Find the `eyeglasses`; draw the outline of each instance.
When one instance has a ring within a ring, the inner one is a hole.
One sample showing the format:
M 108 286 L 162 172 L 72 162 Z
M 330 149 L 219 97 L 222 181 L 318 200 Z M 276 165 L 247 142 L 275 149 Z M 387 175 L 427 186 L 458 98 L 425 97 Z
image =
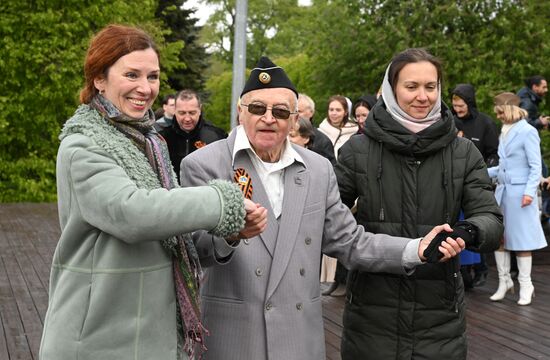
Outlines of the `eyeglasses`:
M 296 112 L 292 112 L 289 110 L 282 108 L 269 108 L 265 105 L 257 104 L 240 104 L 243 106 L 247 107 L 250 113 L 256 115 L 264 115 L 268 109 L 271 110 L 273 117 L 277 119 L 284 120 L 288 120 L 291 114 L 296 114 Z

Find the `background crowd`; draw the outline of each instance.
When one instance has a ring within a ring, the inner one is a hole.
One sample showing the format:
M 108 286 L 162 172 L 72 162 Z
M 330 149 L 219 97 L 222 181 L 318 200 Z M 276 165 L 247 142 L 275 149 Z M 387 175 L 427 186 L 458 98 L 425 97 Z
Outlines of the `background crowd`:
M 442 62 L 423 47 L 394 52 L 382 75 L 375 64 L 361 86 L 340 84 L 315 90 L 302 81 L 293 84 L 292 77 L 322 76 L 302 66 L 311 64 L 306 58 L 282 68 L 263 56 L 252 70 L 238 102 L 239 127 L 227 131 L 205 119 L 204 98 L 215 104 L 222 96 L 204 93 L 202 85 L 165 79 L 161 68 L 178 69 L 177 61 L 161 65 L 162 56 L 173 60 L 179 49 L 175 42 L 158 49 L 151 34 L 131 26 L 109 25 L 93 37 L 86 54 L 80 105 L 62 128 L 55 175 L 62 233 L 53 261 L 49 304 L 41 345 L 42 358 L 92 358 L 97 355 L 138 358 L 150 352 L 165 358 L 193 358 L 197 351 L 211 358 L 290 358 L 317 359 L 324 356 L 319 284 L 327 284 L 321 295 L 346 296 L 342 358 L 467 358 L 464 290 L 483 285 L 487 276 L 486 256 L 494 252 L 500 284 L 489 300 L 499 301 L 515 292 L 512 272 L 516 269 L 519 288 L 518 305 L 530 305 L 536 293 L 531 276 L 533 251 L 547 246 L 541 224 L 548 221 L 550 202 L 545 191 L 550 181 L 540 142 L 550 120 L 540 109 L 548 88 L 544 75 L 529 76 L 523 88 L 483 86 L 500 126 L 478 108 L 477 76 L 457 78 L 447 93 Z M 324 69 L 323 78 L 336 74 L 347 77 L 337 62 Z M 163 81 L 170 84 L 156 113 L 153 109 Z M 18 162 L 16 146 L 5 163 Z M 369 6 L 354 8 L 346 7 L 364 14 Z M 328 3 L 318 8 L 339 12 Z M 503 16 L 511 9 L 499 3 Z M 227 116 L 227 109 L 211 117 Z M 317 109 L 313 98 L 322 99 Z
M 443 61 L 445 68 L 442 90 L 444 100 L 450 105 L 449 91 L 461 82 L 475 85 L 478 108 L 491 115 L 494 94 L 519 89 L 523 79 L 535 74 L 550 75 L 539 65 L 550 56 L 550 48 L 544 46 L 548 35 L 550 3 L 542 1 L 516 1 L 494 2 L 479 1 L 407 2 L 354 0 L 311 1 L 309 6 L 300 5 L 306 1 L 281 0 L 277 1 L 249 1 L 248 14 L 247 68 L 251 69 L 262 54 L 269 54 L 274 61 L 284 67 L 299 89 L 316 101 L 315 126 L 327 116 L 327 98 L 340 93 L 354 101 L 364 94 L 376 94 L 389 58 L 406 47 L 426 47 Z M 0 35 L 0 87 L 5 91 L 1 98 L 0 128 L 10 130 L 1 132 L 0 141 L 0 202 L 55 201 L 55 158 L 59 132 L 64 120 L 71 116 L 78 101 L 77 93 L 81 86 L 82 61 L 91 35 L 109 23 L 136 24 L 150 32 L 159 46 L 162 68 L 160 93 L 154 108 L 160 107 L 164 96 L 189 87 L 202 95 L 203 117 L 226 132 L 230 131 L 226 109 L 231 106 L 232 35 L 234 9 L 232 0 L 200 0 L 198 7 L 208 6 L 215 11 L 206 21 L 197 20 L 199 12 L 192 10 L 188 0 L 135 0 L 119 1 L 99 0 L 92 3 L 49 1 L 26 2 L 7 0 L 1 2 Z M 540 135 L 546 153 L 549 132 L 543 130 Z M 547 102 L 542 102 L 541 113 L 550 113 Z

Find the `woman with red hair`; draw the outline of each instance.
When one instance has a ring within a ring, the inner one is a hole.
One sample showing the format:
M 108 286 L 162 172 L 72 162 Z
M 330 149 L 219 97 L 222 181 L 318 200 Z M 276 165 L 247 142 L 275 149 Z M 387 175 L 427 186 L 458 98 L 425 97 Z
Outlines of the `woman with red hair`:
M 160 82 L 159 54 L 150 36 L 138 28 L 110 24 L 92 39 L 85 61 L 85 86 L 80 95 L 81 105 L 63 127 L 57 161 L 58 208 L 62 233 L 53 258 L 50 282 L 49 305 L 45 319 L 40 351 L 41 360 L 82 359 L 187 359 L 201 342 L 206 331 L 202 325 L 199 310 L 199 283 L 202 276 L 200 261 L 224 262 L 231 258 L 233 246 L 231 241 L 256 235 L 265 228 L 266 210 L 244 199 L 238 187 L 232 183 L 214 180 L 207 187 L 179 188 L 171 166 L 165 142 L 152 127 L 155 121 L 151 106 L 158 95 Z M 209 231 L 212 235 L 211 253 L 198 253 L 193 242 L 193 232 L 202 229 Z

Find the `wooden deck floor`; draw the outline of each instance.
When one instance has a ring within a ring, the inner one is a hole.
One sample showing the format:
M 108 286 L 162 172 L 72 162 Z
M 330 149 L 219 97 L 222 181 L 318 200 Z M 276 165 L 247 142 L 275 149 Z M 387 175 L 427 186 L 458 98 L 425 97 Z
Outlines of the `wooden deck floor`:
M 47 306 L 48 280 L 51 260 L 59 234 L 56 204 L 0 204 L 0 360 L 15 360 L 38 359 L 38 351 L 43 322 Z M 496 273 L 492 268 L 486 285 L 467 294 L 467 311 L 469 350 L 468 359 L 475 360 L 497 359 L 501 360 L 550 359 L 550 265 L 535 265 L 533 269 L 533 278 L 536 291 L 536 298 L 531 306 L 521 307 L 515 303 L 516 297 L 510 294 L 503 302 L 491 303 L 488 298 L 496 288 Z M 340 359 L 339 351 L 342 326 L 343 298 L 324 297 L 323 301 L 327 354 L 327 359 Z

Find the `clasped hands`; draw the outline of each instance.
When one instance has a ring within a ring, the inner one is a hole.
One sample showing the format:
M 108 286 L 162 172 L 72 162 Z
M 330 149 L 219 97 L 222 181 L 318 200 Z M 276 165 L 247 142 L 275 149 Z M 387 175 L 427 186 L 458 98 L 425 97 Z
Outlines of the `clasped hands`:
M 241 239 L 248 239 L 258 235 L 266 229 L 267 225 L 267 209 L 263 207 L 259 204 L 255 203 L 248 199 L 244 199 L 244 203 L 246 212 L 245 221 L 245 226 L 238 234 L 226 239 L 231 242 L 237 241 Z

